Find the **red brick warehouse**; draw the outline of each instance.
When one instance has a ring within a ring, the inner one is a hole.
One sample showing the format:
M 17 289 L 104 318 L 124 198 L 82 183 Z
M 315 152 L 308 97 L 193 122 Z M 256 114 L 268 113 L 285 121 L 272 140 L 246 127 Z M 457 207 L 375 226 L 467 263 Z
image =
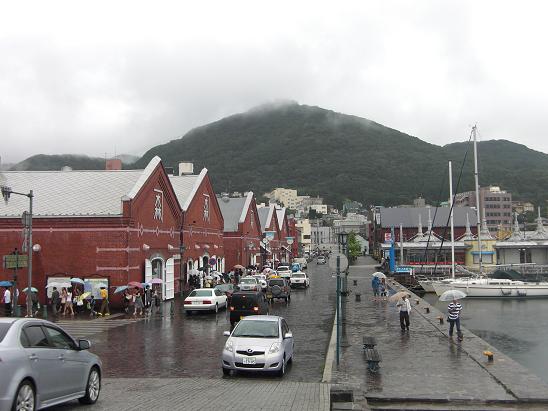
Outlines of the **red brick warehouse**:
M 107 282 L 110 291 L 117 286 L 126 284 L 130 281 L 144 281 L 145 261 L 162 260 L 161 269 L 157 274 L 164 280 L 162 291 L 165 299 L 173 298 L 175 290 L 175 277 L 179 278 L 180 268 L 179 251 L 182 220 L 181 208 L 160 159 L 155 156 L 144 170 L 66 171 L 23 171 L 3 172 L 6 179 L 4 184 L 19 192 L 34 191 L 33 244 L 40 244 L 40 250 L 33 253 L 33 286 L 39 290 L 39 298 L 44 304 L 46 283 L 53 277 L 57 280 L 77 277 L 95 282 Z M 5 256 L 21 246 L 23 229 L 20 215 L 28 209 L 27 198 L 13 195 L 7 204 L 0 205 L 0 253 Z M 23 289 L 27 284 L 27 276 L 24 270 L 18 274 L 18 288 Z M 0 279 L 12 280 L 14 271 L 1 268 Z

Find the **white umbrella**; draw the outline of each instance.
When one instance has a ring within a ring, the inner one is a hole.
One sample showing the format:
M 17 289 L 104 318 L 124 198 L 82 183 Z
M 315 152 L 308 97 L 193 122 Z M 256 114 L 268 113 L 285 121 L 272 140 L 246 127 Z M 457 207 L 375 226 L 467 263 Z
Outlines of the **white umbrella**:
M 384 278 L 386 278 L 386 275 L 384 273 L 380 272 L 375 272 L 373 275 L 373 277 L 377 277 L 381 279 Z
M 192 269 L 188 271 L 188 274 L 191 275 L 198 275 L 199 273 L 199 271 L 195 269 Z
M 450 301 L 462 299 L 467 297 L 467 294 L 459 290 L 447 290 L 440 295 L 439 300 L 442 301 Z

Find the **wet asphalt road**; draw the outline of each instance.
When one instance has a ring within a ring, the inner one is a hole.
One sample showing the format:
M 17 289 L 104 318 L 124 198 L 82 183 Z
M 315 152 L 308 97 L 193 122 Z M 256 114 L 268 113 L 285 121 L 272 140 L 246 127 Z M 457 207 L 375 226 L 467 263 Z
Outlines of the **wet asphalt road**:
M 226 340 L 222 332 L 231 329 L 227 313 L 224 309 L 217 314 L 203 313 L 187 316 L 183 311 L 178 299 L 173 319 L 168 312 L 162 317 L 155 315 L 148 319 L 100 333 L 89 338 L 93 343 L 92 351 L 100 355 L 103 362 L 105 377 L 190 377 L 223 378 L 220 363 L 221 351 Z M 325 358 L 333 322 L 335 299 L 335 280 L 331 276 L 331 270 L 328 265 L 318 265 L 313 260 L 307 271 L 311 279 L 311 286 L 307 289 L 293 289 L 290 303 L 275 301 L 271 307 L 270 314 L 283 316 L 287 320 L 295 338 L 295 357 L 284 378 L 291 381 L 320 382 L 322 377 Z M 267 375 L 238 374 L 237 378 L 273 378 Z

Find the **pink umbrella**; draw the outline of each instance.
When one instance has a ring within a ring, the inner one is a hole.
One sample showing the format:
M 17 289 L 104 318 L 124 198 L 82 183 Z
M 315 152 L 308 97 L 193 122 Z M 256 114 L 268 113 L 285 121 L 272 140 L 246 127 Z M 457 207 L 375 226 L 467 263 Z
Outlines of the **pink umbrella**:
M 134 282 L 130 282 L 126 285 L 128 285 L 128 287 L 137 288 L 143 288 L 143 286 L 140 282 L 132 281 Z
M 150 282 L 150 284 L 161 284 L 164 282 L 159 278 L 153 278 Z

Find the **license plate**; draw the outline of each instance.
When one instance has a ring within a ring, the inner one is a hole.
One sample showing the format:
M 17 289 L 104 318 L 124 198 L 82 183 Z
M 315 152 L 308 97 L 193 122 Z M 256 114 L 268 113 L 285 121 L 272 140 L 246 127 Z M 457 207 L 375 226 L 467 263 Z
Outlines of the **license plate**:
M 256 358 L 254 357 L 243 357 L 243 364 L 246 365 L 252 365 L 256 364 Z
M 201 301 L 192 301 L 193 306 L 194 305 L 201 304 Z

